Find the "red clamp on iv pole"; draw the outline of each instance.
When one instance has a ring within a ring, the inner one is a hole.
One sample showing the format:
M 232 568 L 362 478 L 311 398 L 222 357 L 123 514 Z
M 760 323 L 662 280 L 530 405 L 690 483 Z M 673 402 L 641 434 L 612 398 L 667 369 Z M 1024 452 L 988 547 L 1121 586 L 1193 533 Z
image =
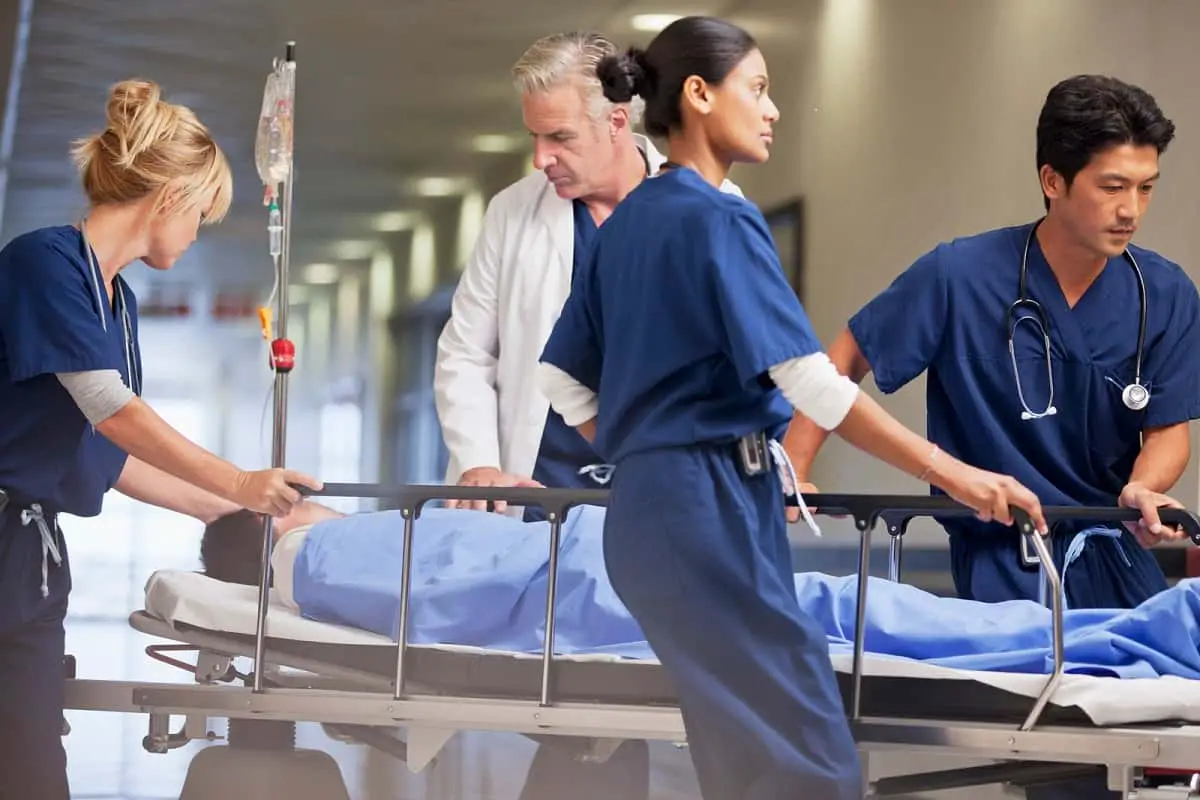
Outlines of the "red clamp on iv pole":
M 271 365 L 277 373 L 288 373 L 293 369 L 295 361 L 295 345 L 290 339 L 278 338 L 271 342 Z

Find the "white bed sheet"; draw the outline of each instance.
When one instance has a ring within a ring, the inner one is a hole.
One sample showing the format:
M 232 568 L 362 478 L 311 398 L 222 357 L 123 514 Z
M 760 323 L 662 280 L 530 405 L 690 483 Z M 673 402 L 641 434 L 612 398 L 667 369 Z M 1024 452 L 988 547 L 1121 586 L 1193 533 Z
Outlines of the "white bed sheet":
M 1058 706 L 1079 706 L 1097 725 L 1110 726 L 1171 719 L 1200 723 L 1200 682 L 1174 677 L 1154 679 L 1121 679 L 1065 674 L 1051 701 Z M 258 588 L 220 582 L 193 571 L 163 570 L 152 574 L 145 587 L 145 612 L 168 623 L 182 623 L 215 632 L 255 635 L 258 609 Z M 1046 676 L 959 670 L 891 657 L 866 654 L 863 660 L 864 675 L 974 681 L 1034 699 L 1045 686 Z M 391 639 L 361 630 L 305 619 L 279 602 L 273 590 L 266 629 L 270 637 L 328 644 L 386 646 L 395 644 Z M 498 653 L 478 648 L 453 645 L 410 645 L 415 649 L 425 648 L 468 653 Z M 559 659 L 575 661 L 629 661 L 609 655 L 571 655 Z M 831 659 L 836 670 L 849 674 L 853 669 L 850 655 L 836 655 Z M 503 653 L 514 658 L 540 659 L 540 654 Z

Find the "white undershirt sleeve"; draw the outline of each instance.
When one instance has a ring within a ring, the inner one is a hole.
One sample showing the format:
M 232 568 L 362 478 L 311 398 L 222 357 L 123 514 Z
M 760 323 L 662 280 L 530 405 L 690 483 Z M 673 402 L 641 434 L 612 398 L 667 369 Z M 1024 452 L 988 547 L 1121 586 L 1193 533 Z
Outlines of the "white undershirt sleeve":
M 115 414 L 136 396 L 125 384 L 119 372 L 114 369 L 76 372 L 56 373 L 57 378 L 71 396 L 80 410 L 92 425 L 97 425 Z
M 287 607 L 298 612 L 299 608 L 294 597 L 294 577 L 295 563 L 311 526 L 300 526 L 282 536 L 272 547 L 271 562 L 273 578 L 272 584 L 281 602 Z
M 559 414 L 568 425 L 575 427 L 595 418 L 598 413 L 598 399 L 595 393 L 581 384 L 561 369 L 545 362 L 539 362 L 536 371 L 536 377 L 538 388 L 549 400 L 554 411 Z
M 801 358 L 792 359 L 769 368 L 768 373 L 776 385 L 795 408 L 824 430 L 831 431 L 840 425 L 858 397 L 859 386 L 850 379 L 840 374 L 825 353 L 817 353 Z

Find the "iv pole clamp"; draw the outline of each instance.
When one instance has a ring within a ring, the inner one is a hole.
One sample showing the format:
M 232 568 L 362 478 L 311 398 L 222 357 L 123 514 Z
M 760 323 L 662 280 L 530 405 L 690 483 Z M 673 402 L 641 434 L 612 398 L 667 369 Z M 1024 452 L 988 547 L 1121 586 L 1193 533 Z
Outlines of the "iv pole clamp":
M 276 301 L 276 324 L 271 326 L 271 299 L 259 311 L 263 335 L 269 342 L 269 365 L 274 373 L 273 401 L 272 468 L 281 468 L 285 465 L 288 391 L 288 377 L 295 365 L 295 345 L 288 337 L 290 239 L 292 230 L 294 97 L 295 87 L 295 41 L 288 41 L 283 61 L 276 59 L 267 79 L 256 138 L 255 157 L 257 169 L 265 187 L 264 203 L 268 208 L 268 233 L 269 251 L 273 261 L 275 286 L 272 299 Z M 270 564 L 273 546 L 273 521 L 269 515 L 263 515 L 263 542 L 254 655 L 253 692 L 263 693 L 264 662 L 267 615 L 270 603 L 271 568 Z

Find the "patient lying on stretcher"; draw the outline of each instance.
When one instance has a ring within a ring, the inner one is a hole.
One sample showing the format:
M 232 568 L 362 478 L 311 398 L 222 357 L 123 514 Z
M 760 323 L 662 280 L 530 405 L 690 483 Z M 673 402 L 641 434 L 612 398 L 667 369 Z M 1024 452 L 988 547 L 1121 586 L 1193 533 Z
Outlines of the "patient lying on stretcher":
M 409 643 L 475 646 L 497 651 L 541 652 L 548 573 L 549 524 L 475 511 L 430 508 L 415 523 L 411 581 Z M 308 501 L 277 523 L 272 561 L 276 596 L 304 617 L 397 637 L 401 567 L 403 517 L 392 511 L 345 516 Z M 938 597 L 911 586 L 871 578 L 866 614 L 866 651 L 878 655 L 912 659 L 962 669 L 1043 674 L 1052 668 L 1050 611 L 1031 601 L 992 604 Z M 1200 679 L 1200 582 L 1185 581 L 1131 610 L 1067 610 L 1064 615 L 1067 668 L 1071 672 L 1132 678 L 1169 675 Z M 563 524 L 558 566 L 555 649 L 558 654 L 602 653 L 636 660 L 655 658 L 641 631 L 608 583 L 602 552 L 603 508 L 574 508 Z M 205 532 L 201 554 L 206 573 L 217 580 L 257 585 L 261 550 L 261 525 L 254 513 L 240 512 L 215 521 Z M 794 582 L 800 606 L 823 624 L 833 653 L 850 651 L 854 637 L 857 579 L 797 572 Z

